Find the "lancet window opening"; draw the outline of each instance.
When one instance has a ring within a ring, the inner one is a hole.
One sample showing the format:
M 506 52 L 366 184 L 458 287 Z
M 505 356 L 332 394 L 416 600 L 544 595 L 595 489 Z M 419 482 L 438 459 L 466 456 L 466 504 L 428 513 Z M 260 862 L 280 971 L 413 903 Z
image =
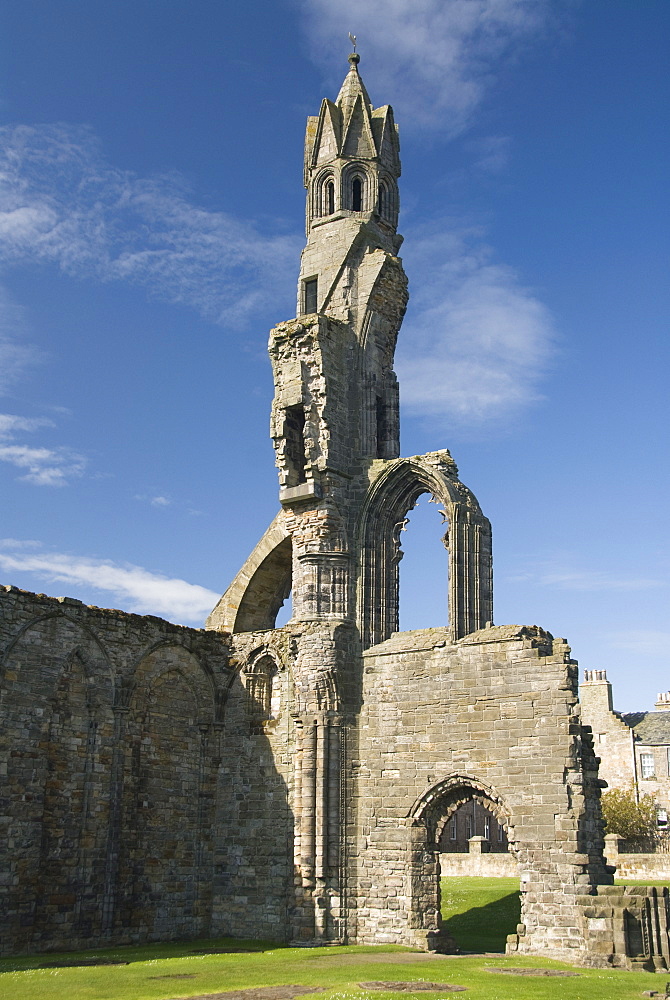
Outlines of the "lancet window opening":
M 285 408 L 284 431 L 286 464 L 289 478 L 289 486 L 298 485 L 306 481 L 306 466 L 304 431 L 305 421 L 304 407 L 300 405 Z
M 408 510 L 397 535 L 397 551 L 396 560 L 399 565 L 398 592 L 398 628 L 404 630 L 449 625 L 449 526 L 446 513 L 441 504 L 429 491 L 423 491 Z M 415 600 L 420 593 L 421 600 Z
M 379 191 L 379 213 L 382 218 L 388 220 L 391 218 L 391 214 L 390 195 L 388 182 L 384 180 L 380 182 Z
M 393 226 L 397 225 L 398 205 L 398 192 L 396 182 L 390 177 L 386 176 L 382 176 L 379 181 L 378 191 L 377 208 L 378 213 L 381 219 Z
M 355 166 L 344 174 L 343 179 L 343 203 L 344 207 L 354 212 L 364 212 L 368 210 L 369 200 L 369 179 L 365 170 L 359 166 Z
M 280 703 L 280 692 L 278 682 L 278 667 L 273 657 L 268 653 L 264 653 L 251 662 L 245 669 L 245 684 L 249 700 L 250 712 L 255 718 L 265 720 L 276 718 L 279 713 Z
M 400 570 L 399 565 L 402 558 L 401 537 L 407 523 L 407 516 L 423 493 L 432 494 L 431 484 L 414 468 L 404 465 L 396 470 L 397 479 L 386 483 L 370 500 L 362 519 L 362 567 L 359 606 L 360 625 L 366 647 L 383 641 L 399 629 Z M 450 612 L 448 599 L 444 615 L 445 626 Z M 449 558 L 445 562 L 445 578 L 449 580 Z
M 324 218 L 334 214 L 337 206 L 336 195 L 335 175 L 331 170 L 327 170 L 319 175 L 314 181 L 312 189 L 312 216 L 319 218 Z

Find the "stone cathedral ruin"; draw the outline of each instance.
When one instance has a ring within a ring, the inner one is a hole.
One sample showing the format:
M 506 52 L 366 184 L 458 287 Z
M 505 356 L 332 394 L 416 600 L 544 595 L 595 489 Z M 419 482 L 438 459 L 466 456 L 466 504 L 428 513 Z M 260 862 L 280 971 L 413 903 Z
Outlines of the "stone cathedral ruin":
M 447 951 L 451 942 L 440 927 L 438 842 L 455 809 L 474 798 L 502 825 L 520 873 L 523 915 L 507 950 L 589 964 L 668 966 L 667 890 L 616 888 L 603 856 L 598 766 L 589 729 L 580 723 L 577 670 L 566 642 L 537 627 L 492 625 L 491 530 L 447 450 L 408 458 L 399 457 L 398 385 L 393 369 L 395 343 L 408 299 L 397 234 L 399 145 L 391 107 L 374 109 L 361 80 L 356 53 L 336 101 L 324 100 L 319 115 L 308 119 L 305 149 L 308 235 L 300 270 L 297 316 L 272 330 L 269 344 L 275 387 L 270 424 L 279 476 L 279 512 L 208 619 L 205 630 L 0 587 L 2 675 L 2 776 L 0 912 L 3 953 L 222 935 L 309 943 L 393 944 Z M 449 590 L 448 624 L 420 631 L 398 632 L 399 535 L 408 512 L 426 492 L 440 505 L 445 519 Z M 293 611 L 288 625 L 275 628 L 277 612 L 291 592 Z

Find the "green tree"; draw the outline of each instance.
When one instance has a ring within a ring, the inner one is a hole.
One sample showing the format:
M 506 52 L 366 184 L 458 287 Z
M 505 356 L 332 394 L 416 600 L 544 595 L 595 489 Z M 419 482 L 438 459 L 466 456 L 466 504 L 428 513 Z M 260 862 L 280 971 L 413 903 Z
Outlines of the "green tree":
M 657 833 L 657 807 L 652 796 L 648 794 L 642 794 L 637 802 L 633 787 L 626 789 L 611 789 L 603 794 L 601 800 L 602 813 L 605 824 L 605 833 L 615 833 L 626 839 L 641 837 L 655 837 Z

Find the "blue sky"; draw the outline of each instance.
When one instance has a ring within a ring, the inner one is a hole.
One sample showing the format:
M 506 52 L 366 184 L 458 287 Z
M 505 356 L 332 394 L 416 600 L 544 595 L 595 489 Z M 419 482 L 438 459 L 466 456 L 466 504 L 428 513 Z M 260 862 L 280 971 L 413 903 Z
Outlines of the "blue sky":
M 607 668 L 620 710 L 651 707 L 657 692 L 670 688 L 668 505 L 668 141 L 670 5 L 664 0 L 283 0 L 237 4 L 202 0 L 5 0 L 0 17 L 0 375 L 1 579 L 16 586 L 199 625 L 276 512 L 277 486 L 267 426 L 272 387 L 265 347 L 270 326 L 293 315 L 303 220 L 302 151 L 305 118 L 336 93 L 347 68 L 348 30 L 358 35 L 362 74 L 375 106 L 392 102 L 402 134 L 401 223 L 411 298 L 397 353 L 403 408 L 402 454 L 448 447 L 494 525 L 496 622 L 538 624 L 568 639 L 582 668 Z M 423 501 L 414 512 L 403 540 L 402 625 L 414 628 L 443 623 L 443 558 L 435 509 Z

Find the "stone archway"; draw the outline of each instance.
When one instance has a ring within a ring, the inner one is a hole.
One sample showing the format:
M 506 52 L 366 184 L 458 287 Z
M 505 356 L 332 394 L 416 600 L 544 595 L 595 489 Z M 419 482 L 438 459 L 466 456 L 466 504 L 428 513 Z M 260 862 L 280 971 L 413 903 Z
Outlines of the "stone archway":
M 292 580 L 292 541 L 285 524 L 285 520 L 281 512 L 274 520 L 208 618 L 206 624 L 207 629 L 235 633 L 273 629 L 278 612 L 291 592 Z
M 454 951 L 454 942 L 443 927 L 441 913 L 439 843 L 443 832 L 450 819 L 465 803 L 474 800 L 491 813 L 505 830 L 511 853 L 516 854 L 516 838 L 509 808 L 496 790 L 477 777 L 464 773 L 454 773 L 431 786 L 413 805 L 408 817 L 411 831 L 410 866 L 409 878 L 410 888 L 410 923 L 413 928 L 423 931 L 429 949 L 441 952 Z
M 359 624 L 364 649 L 388 639 L 399 627 L 399 534 L 408 512 L 422 494 L 429 493 L 442 505 L 448 534 L 445 539 L 449 560 L 449 619 L 453 638 L 458 639 L 482 627 L 492 620 L 492 564 L 490 523 L 483 514 L 475 497 L 457 478 L 458 470 L 449 453 L 445 451 L 388 463 L 370 489 L 362 509 L 358 529 L 360 564 L 358 587 Z

